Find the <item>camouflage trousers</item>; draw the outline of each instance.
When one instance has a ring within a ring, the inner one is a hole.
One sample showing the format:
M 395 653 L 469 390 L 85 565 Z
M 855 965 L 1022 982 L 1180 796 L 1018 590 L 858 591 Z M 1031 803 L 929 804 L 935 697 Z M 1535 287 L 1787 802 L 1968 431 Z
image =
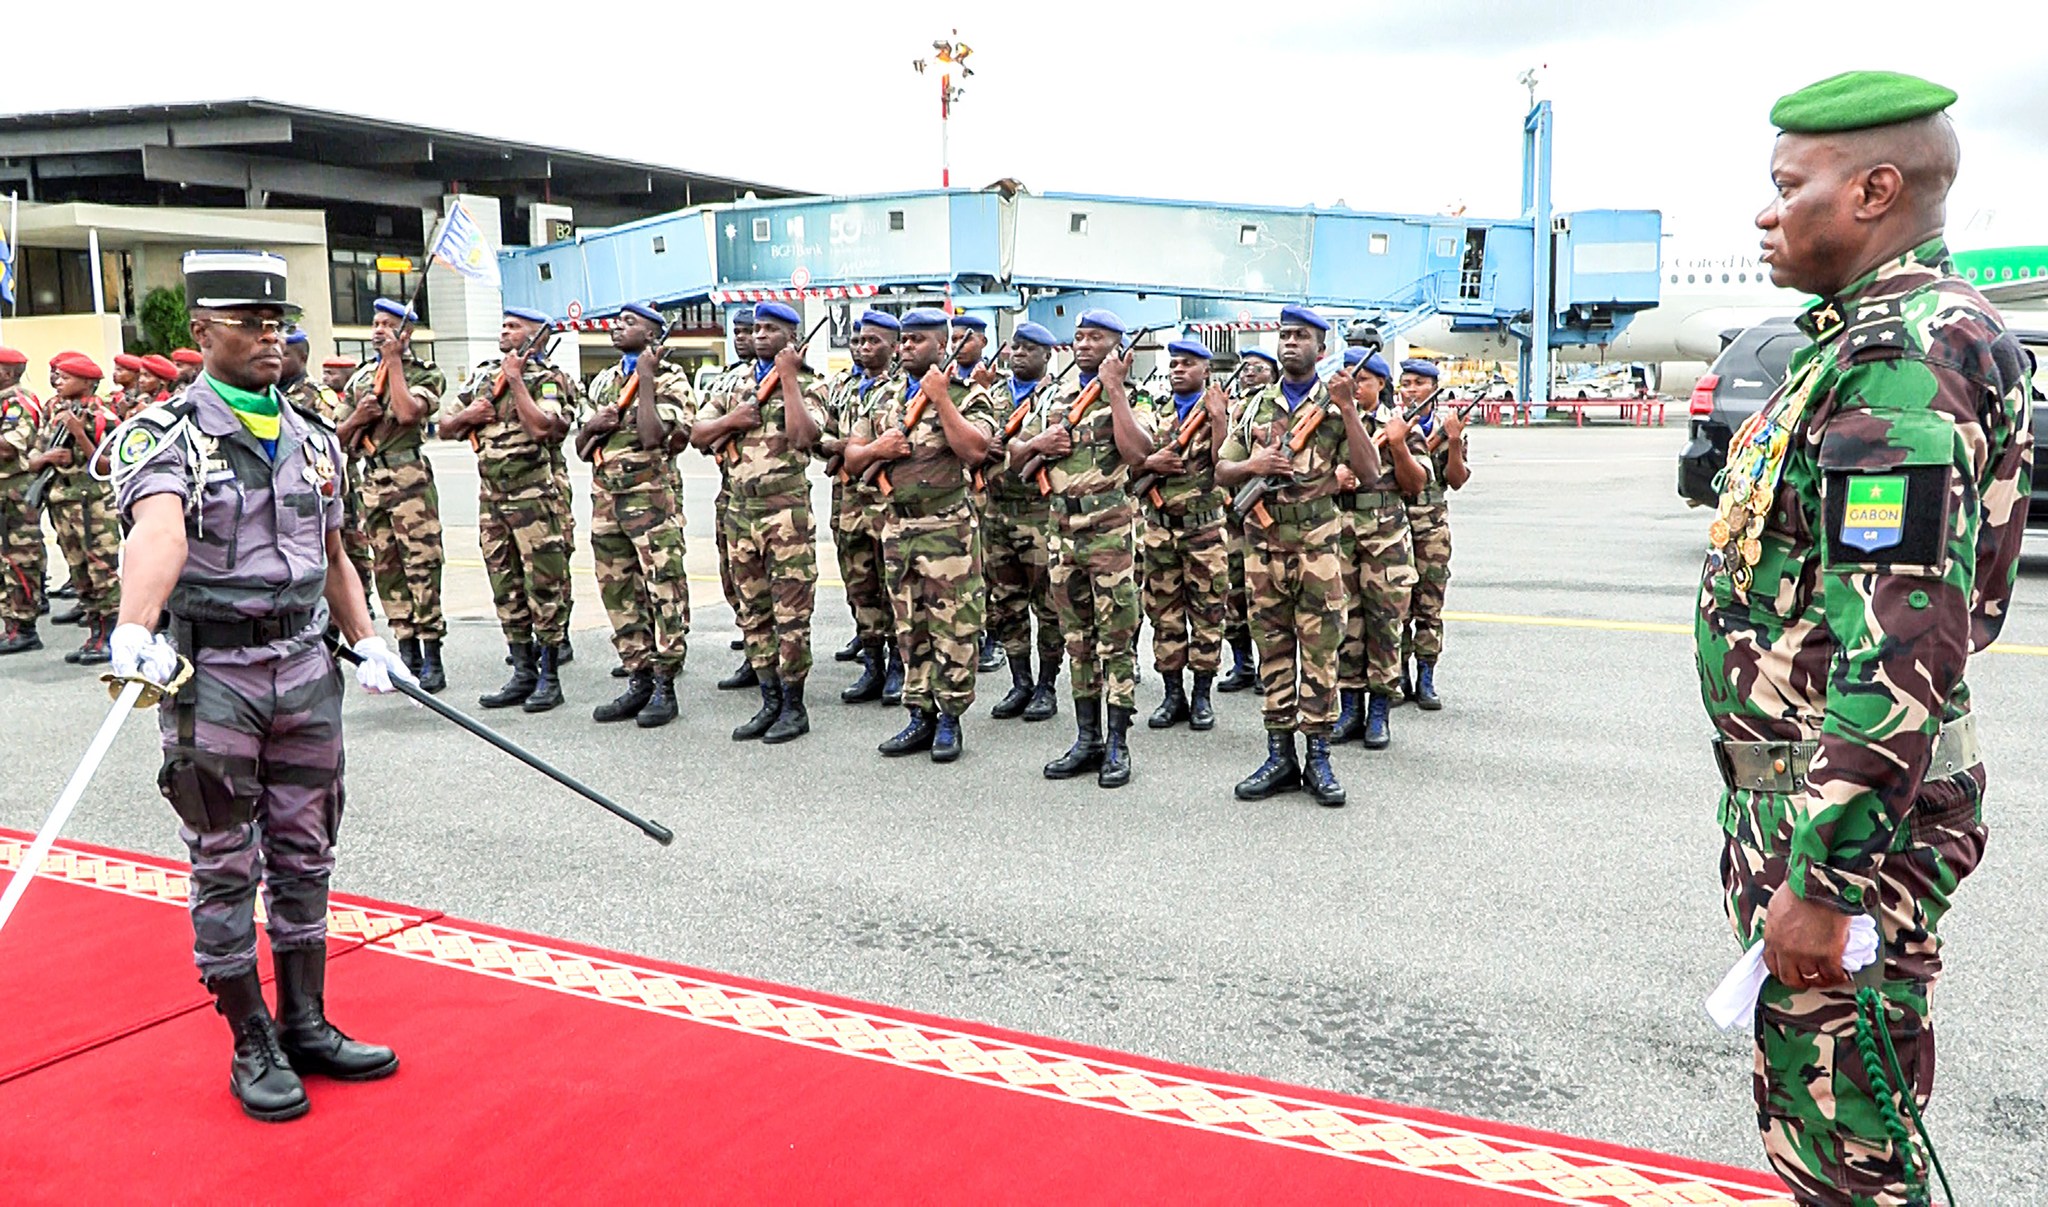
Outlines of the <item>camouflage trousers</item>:
M 1086 515 L 1070 516 L 1060 512 L 1055 502 L 1049 569 L 1049 587 L 1066 644 L 1072 695 L 1077 700 L 1103 699 L 1108 706 L 1135 709 L 1136 639 L 1140 616 L 1133 534 L 1133 509 L 1128 502 Z
M 555 474 L 556 492 L 553 499 L 562 532 L 565 558 L 572 555 L 576 547 L 576 525 L 573 502 L 573 489 L 564 463 L 558 462 Z M 574 574 L 566 572 L 562 580 L 562 627 L 565 639 L 571 625 L 574 607 Z M 679 489 L 676 496 L 680 500 L 681 494 Z
M 373 553 L 373 576 L 393 634 L 397 639 L 419 638 L 439 640 L 447 634 L 441 601 L 441 583 L 444 560 L 437 491 L 430 463 L 423 457 L 386 468 L 367 463 L 362 472 L 363 521 Z
M 356 572 L 363 589 L 367 606 L 375 594 L 374 561 L 368 530 L 364 522 L 364 510 L 360 488 L 352 479 L 345 487 L 343 524 L 340 531 L 343 548 L 348 560 Z
M 1226 598 L 1226 616 L 1224 630 L 1226 640 L 1249 636 L 1248 611 L 1248 599 L 1245 570 L 1245 543 L 1242 527 L 1232 518 L 1226 506 L 1226 546 L 1228 561 L 1228 590 Z
M 856 496 L 844 497 L 841 486 L 834 486 L 834 541 L 838 565 L 858 639 L 864 647 L 879 649 L 884 647 L 892 635 L 891 595 L 883 574 L 884 510 Z
M 804 682 L 812 666 L 811 631 L 817 575 L 814 520 L 807 495 L 792 494 L 761 497 L 732 496 L 728 501 L 724 526 L 739 623 L 744 636 L 748 663 L 763 677 L 774 675 L 790 685 Z
M 1892 1096 L 1876 1094 L 1856 1039 L 1857 986 L 1795 991 L 1771 977 L 1761 993 L 1755 1024 L 1754 1098 L 1765 1152 L 1773 1168 L 1803 1203 L 1853 1206 L 1925 1203 L 1926 1158 L 1915 1144 L 1900 1144 L 1880 1105 Z M 1872 983 L 1881 995 L 1885 1025 L 1916 1103 L 1924 1111 L 1933 1087 L 1936 1054 L 1928 994 L 1941 970 L 1939 926 L 1955 890 L 1981 859 L 1988 834 L 1981 821 L 1981 769 L 1925 786 L 1876 875 L 1877 915 L 1883 955 Z M 1729 823 L 1721 864 L 1726 909 L 1737 939 L 1745 948 L 1761 940 L 1769 898 L 1784 880 L 1792 825 L 1785 796 L 1741 793 L 1721 807 Z M 1903 1103 L 1892 1098 L 1890 1108 L 1907 1129 L 1912 1125 Z
M 613 630 L 612 641 L 622 664 L 630 671 L 649 670 L 672 677 L 685 663 L 691 616 L 686 565 L 685 520 L 676 495 L 665 478 L 635 489 L 601 491 L 594 495 L 591 541 L 600 594 Z
M 718 571 L 722 594 L 738 623 L 740 608 L 739 596 L 733 578 L 728 542 L 727 516 L 730 504 L 730 493 L 722 481 L 720 489 L 714 500 L 714 543 L 718 559 Z
M 1214 674 L 1220 663 L 1226 607 L 1228 564 L 1227 539 L 1219 512 L 1185 528 L 1171 525 L 1185 522 L 1186 517 L 1155 516 L 1142 528 L 1144 613 L 1153 628 L 1154 667 L 1163 675 L 1177 675 L 1188 668 L 1197 674 Z
M 1250 606 L 1249 625 L 1259 653 L 1259 673 L 1264 701 L 1264 726 L 1267 731 L 1328 735 L 1336 715 L 1338 666 L 1345 598 L 1340 552 L 1343 517 L 1335 511 L 1307 525 L 1279 521 L 1267 529 L 1247 529 L 1246 570 Z
M 1339 687 L 1345 690 L 1368 690 L 1373 695 L 1396 697 L 1400 692 L 1401 643 L 1411 595 L 1418 578 L 1406 510 L 1398 502 L 1375 509 L 1347 512 L 1340 547 L 1347 607 L 1344 638 L 1340 651 Z
M 883 523 L 882 557 L 897 638 L 904 664 L 902 701 L 905 706 L 937 710 L 954 717 L 962 716 L 974 701 L 984 594 L 981 530 L 972 508 L 966 502 L 929 516 L 904 516 L 891 507 Z
M 1418 581 L 1412 592 L 1409 619 L 1403 639 L 1403 655 L 1412 654 L 1419 661 L 1434 663 L 1441 656 L 1444 640 L 1443 610 L 1447 585 L 1451 575 L 1451 532 L 1446 504 L 1440 503 L 1408 507 Z
M 166 701 L 159 715 L 164 759 L 158 785 L 183 822 L 180 832 L 191 860 L 190 913 L 195 939 L 195 961 L 203 980 L 232 977 L 256 969 L 254 898 L 261 883 L 272 947 L 280 950 L 319 947 L 325 943 L 329 878 L 335 865 L 334 845 L 343 810 L 342 676 L 318 639 L 301 639 L 287 655 L 271 658 L 264 649 L 204 651 L 194 657 L 195 674 L 184 695 Z
M 110 490 L 97 482 L 82 498 L 52 499 L 45 505 L 60 549 L 68 565 L 71 583 L 76 588 L 79 607 L 87 617 L 112 617 L 118 612 L 120 597 L 118 568 L 122 537 Z
M 986 621 L 988 630 L 1011 658 L 1026 658 L 1034 647 L 1032 620 L 1037 617 L 1036 648 L 1041 665 L 1057 668 L 1064 647 L 1059 616 L 1052 599 L 1050 584 L 1050 514 L 1043 503 L 1021 505 L 993 498 L 984 512 L 984 573 L 987 589 Z
M 35 622 L 42 606 L 47 552 L 40 516 L 28 508 L 23 498 L 31 476 L 19 475 L 19 484 L 0 488 L 0 621 L 28 624 Z
M 557 499 L 546 497 L 518 500 L 501 500 L 484 497 L 479 499 L 479 538 L 497 615 L 507 643 L 557 645 L 565 639 L 568 621 L 569 544 L 561 525 L 561 508 Z

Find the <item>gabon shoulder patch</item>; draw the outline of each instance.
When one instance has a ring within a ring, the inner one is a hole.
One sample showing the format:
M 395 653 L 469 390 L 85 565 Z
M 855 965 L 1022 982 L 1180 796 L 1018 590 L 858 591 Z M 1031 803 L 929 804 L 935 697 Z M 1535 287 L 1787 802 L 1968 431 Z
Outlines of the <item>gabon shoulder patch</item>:
M 1946 561 L 1948 487 L 1951 469 L 1944 465 L 1908 466 L 1882 472 L 1827 471 L 1823 520 L 1828 564 L 1840 567 L 1911 567 L 1937 574 Z

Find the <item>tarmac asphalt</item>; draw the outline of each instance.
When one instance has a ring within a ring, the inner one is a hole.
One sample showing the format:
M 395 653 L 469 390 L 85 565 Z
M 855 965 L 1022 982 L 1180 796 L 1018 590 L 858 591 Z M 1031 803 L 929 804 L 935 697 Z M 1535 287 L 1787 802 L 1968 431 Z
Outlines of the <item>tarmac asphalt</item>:
M 1230 789 L 1263 755 L 1254 696 L 1222 696 L 1214 732 L 1145 730 L 1160 681 L 1146 665 L 1132 785 L 1118 792 L 1042 779 L 1039 768 L 1071 740 L 1071 705 L 1044 725 L 986 719 L 1009 676 L 997 671 L 970 719 L 962 762 L 884 761 L 873 746 L 900 726 L 901 710 L 836 702 L 856 668 L 830 661 L 851 630 L 828 544 L 822 547 L 810 737 L 777 749 L 728 740 L 756 699 L 711 687 L 736 661 L 709 533 L 711 469 L 686 458 L 695 623 L 679 722 L 658 732 L 592 724 L 588 710 L 616 691 L 587 549 L 578 555 L 576 661 L 567 669 L 568 706 L 549 714 L 488 713 L 488 722 L 678 834 L 667 849 L 421 710 L 352 692 L 348 707 L 349 799 L 337 888 L 690 964 L 1165 1058 L 1755 1167 L 1749 1037 L 1715 1032 L 1700 1002 L 1737 954 L 1720 909 L 1714 778 L 1687 634 L 1707 519 L 1675 496 L 1676 425 L 1476 431 L 1473 482 L 1452 501 L 1455 547 L 1442 713 L 1397 709 L 1391 751 L 1339 750 L 1350 807 L 1324 811 L 1300 795 L 1247 806 Z M 2024 887 L 2048 874 L 2048 752 L 2028 738 L 2048 731 L 2048 556 L 2026 561 L 2003 642 L 1969 670 L 1990 768 L 1991 848 L 1945 924 L 1950 969 L 1936 996 L 1942 1065 L 1929 1125 L 1961 1200 L 2020 1204 L 2048 1200 L 2048 946 L 2048 897 Z M 107 697 L 51 650 L 0 660 L 6 720 L 0 824 L 35 829 L 82 751 Z M 475 538 L 474 466 L 464 446 L 435 447 L 449 539 L 449 702 L 468 708 L 505 676 Z M 139 718 L 126 728 L 67 836 L 182 858 L 171 813 L 154 791 L 154 728 Z

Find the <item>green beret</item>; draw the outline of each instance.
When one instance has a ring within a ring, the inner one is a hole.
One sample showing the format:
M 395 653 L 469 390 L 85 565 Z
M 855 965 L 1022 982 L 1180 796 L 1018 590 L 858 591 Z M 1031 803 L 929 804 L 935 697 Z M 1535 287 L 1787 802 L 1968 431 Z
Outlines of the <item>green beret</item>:
M 1771 109 L 1770 120 L 1782 132 L 1804 134 L 1844 132 L 1904 122 L 1943 111 L 1958 99 L 1955 91 L 1917 77 L 1885 71 L 1851 71 L 1817 82 L 1779 99 Z

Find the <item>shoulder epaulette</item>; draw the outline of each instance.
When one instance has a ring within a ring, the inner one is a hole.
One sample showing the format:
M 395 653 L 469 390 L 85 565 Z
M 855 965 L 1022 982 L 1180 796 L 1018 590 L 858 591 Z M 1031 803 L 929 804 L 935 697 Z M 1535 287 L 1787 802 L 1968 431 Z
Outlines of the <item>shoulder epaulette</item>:
M 1909 354 L 1912 350 L 1909 327 L 1902 316 L 1901 298 L 1889 297 L 1856 304 L 1848 317 L 1842 340 L 1840 360 L 1846 363 L 1898 358 Z

